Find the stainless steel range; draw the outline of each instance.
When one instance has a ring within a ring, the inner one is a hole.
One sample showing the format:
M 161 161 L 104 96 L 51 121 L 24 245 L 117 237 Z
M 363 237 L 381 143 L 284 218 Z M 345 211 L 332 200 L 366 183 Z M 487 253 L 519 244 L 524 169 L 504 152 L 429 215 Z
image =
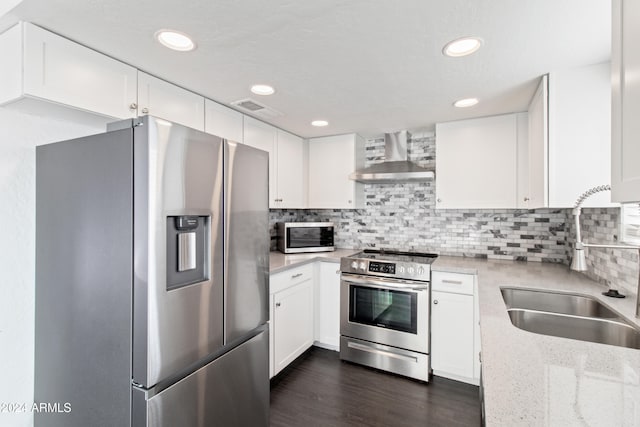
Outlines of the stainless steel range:
M 384 370 L 428 382 L 430 371 L 430 264 L 437 258 L 436 254 L 365 250 L 349 257 L 341 258 L 340 358 L 345 360 Z

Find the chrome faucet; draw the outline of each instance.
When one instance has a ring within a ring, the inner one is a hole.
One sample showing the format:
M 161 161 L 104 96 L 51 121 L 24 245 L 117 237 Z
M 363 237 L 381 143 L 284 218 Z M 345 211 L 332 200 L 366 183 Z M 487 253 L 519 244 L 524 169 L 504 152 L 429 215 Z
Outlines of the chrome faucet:
M 586 259 L 584 249 L 585 247 L 600 248 L 629 249 L 638 251 L 640 263 L 640 247 L 636 246 L 624 245 L 594 244 L 582 243 L 580 222 L 581 208 L 582 203 L 589 197 L 594 194 L 604 191 L 611 191 L 610 185 L 602 185 L 590 189 L 583 193 L 577 200 L 572 211 L 575 218 L 576 236 L 576 240 L 573 254 L 573 258 L 570 266 L 571 270 L 580 271 L 587 271 Z M 640 265 L 639 270 L 638 285 L 636 291 L 637 296 L 636 305 L 636 317 L 640 319 Z M 618 293 L 611 288 L 605 295 L 613 292 Z

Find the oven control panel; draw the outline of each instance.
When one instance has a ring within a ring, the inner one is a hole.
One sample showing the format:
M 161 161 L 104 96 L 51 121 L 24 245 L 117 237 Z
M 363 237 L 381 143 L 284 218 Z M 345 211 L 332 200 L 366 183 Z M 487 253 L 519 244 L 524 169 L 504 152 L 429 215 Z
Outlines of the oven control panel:
M 430 281 L 430 266 L 413 263 L 401 262 L 387 262 L 374 260 L 360 259 L 356 259 L 347 257 L 341 259 L 341 271 L 345 273 L 360 274 L 385 277 L 391 277 L 401 279 L 409 279 L 423 281 Z
M 379 273 L 392 274 L 396 274 L 396 263 L 389 263 L 370 261 L 368 269 L 369 272 Z

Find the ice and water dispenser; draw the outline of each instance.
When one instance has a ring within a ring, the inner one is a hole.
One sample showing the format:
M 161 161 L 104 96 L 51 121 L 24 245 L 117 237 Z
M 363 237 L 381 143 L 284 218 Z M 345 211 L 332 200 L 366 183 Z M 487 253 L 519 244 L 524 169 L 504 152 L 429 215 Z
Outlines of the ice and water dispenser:
M 208 263 L 210 246 L 208 239 L 210 235 L 207 231 L 209 227 L 209 216 L 167 216 L 167 290 L 173 289 L 207 280 L 209 273 Z

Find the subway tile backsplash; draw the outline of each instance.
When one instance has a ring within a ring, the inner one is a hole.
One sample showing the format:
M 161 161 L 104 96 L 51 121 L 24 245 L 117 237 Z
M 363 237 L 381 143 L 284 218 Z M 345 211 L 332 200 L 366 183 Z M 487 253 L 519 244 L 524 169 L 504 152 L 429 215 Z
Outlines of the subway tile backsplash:
M 525 210 L 503 209 L 490 210 L 486 209 L 471 210 L 435 209 L 435 181 L 419 183 L 365 184 L 366 208 L 357 210 L 271 210 L 272 249 L 276 248 L 275 223 L 279 221 L 330 221 L 335 223 L 336 229 L 335 237 L 337 246 L 343 248 L 377 248 L 413 251 L 434 252 L 443 255 L 569 264 L 575 235 L 571 209 L 545 209 Z M 633 251 L 591 250 L 588 254 L 589 276 L 605 284 L 635 290 L 637 283 L 638 255 Z M 586 241 L 617 242 L 619 209 L 614 208 L 598 209 L 583 209 L 583 236 Z M 422 166 L 435 167 L 435 137 L 431 134 L 413 136 L 408 146 L 409 158 Z M 366 144 L 367 166 L 384 160 L 384 139 L 369 139 Z

